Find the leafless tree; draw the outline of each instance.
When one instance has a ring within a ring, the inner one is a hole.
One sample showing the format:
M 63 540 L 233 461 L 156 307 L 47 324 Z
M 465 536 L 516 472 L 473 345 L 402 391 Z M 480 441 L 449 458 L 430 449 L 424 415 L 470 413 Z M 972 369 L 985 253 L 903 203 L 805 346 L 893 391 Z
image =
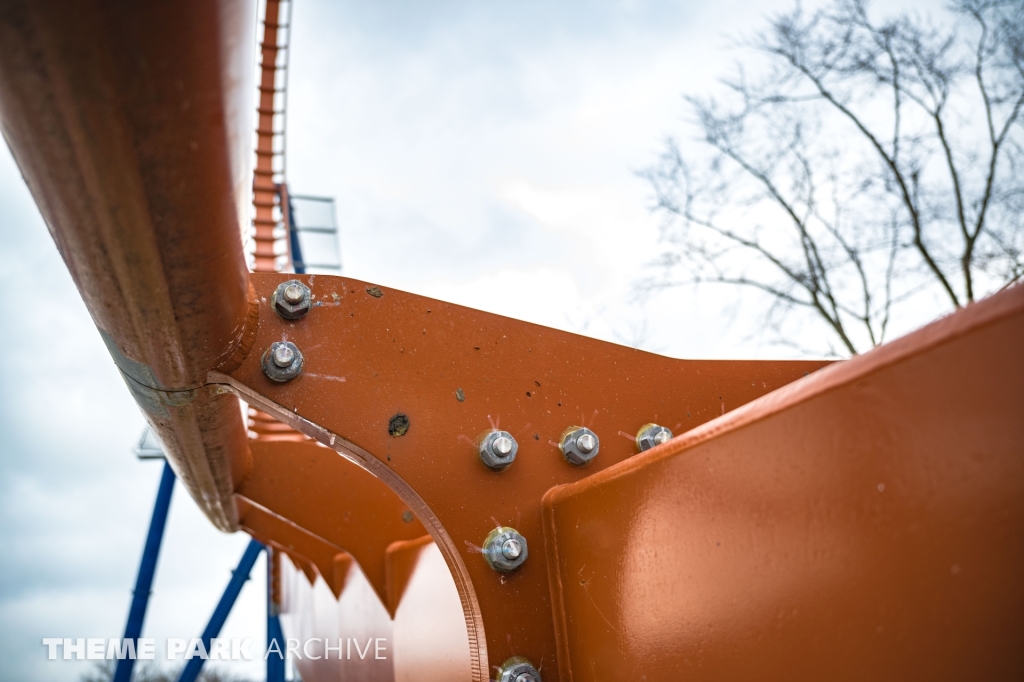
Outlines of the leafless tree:
M 896 315 L 911 316 L 938 301 L 944 308 L 959 308 L 1024 276 L 1024 4 L 1019 0 L 960 0 L 938 19 L 906 14 L 883 18 L 863 0 L 836 0 L 814 14 L 797 9 L 772 18 L 768 29 L 742 45 L 759 56 L 724 81 L 720 98 L 687 97 L 699 135 L 686 149 L 670 138 L 658 163 L 642 173 L 653 186 L 657 207 L 665 216 L 663 274 L 646 282 L 647 289 L 696 282 L 715 282 L 756 289 L 769 299 L 768 320 L 778 333 L 794 332 L 807 317 L 826 322 L 834 335 L 833 354 L 853 354 L 882 343 Z

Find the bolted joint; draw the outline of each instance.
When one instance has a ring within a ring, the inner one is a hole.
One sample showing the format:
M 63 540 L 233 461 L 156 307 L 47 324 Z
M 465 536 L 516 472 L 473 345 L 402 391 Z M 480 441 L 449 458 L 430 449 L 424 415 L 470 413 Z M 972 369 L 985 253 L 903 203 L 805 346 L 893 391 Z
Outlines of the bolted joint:
M 311 307 L 311 293 L 309 288 L 299 280 L 290 280 L 280 284 L 272 295 L 271 302 L 274 309 L 282 318 L 290 320 L 300 319 L 308 313 Z
M 667 428 L 653 423 L 650 423 L 643 426 L 638 432 L 636 438 L 636 444 L 638 449 L 642 452 L 664 443 L 671 439 L 673 436 L 672 432 Z
M 526 658 L 519 656 L 515 656 L 505 661 L 500 667 L 497 682 L 542 682 L 541 675 L 537 670 Z
M 526 560 L 528 556 L 527 540 L 514 529 L 509 527 L 498 527 L 490 532 L 484 542 L 483 549 L 484 557 L 493 570 L 504 573 L 513 571 L 520 567 Z
M 261 361 L 264 372 L 271 380 L 282 383 L 294 379 L 301 373 L 304 361 L 302 353 L 292 342 L 275 342 L 264 352 Z
M 572 426 L 563 433 L 559 446 L 563 455 L 568 462 L 577 466 L 583 466 L 596 457 L 599 451 L 599 438 L 594 432 L 584 427 Z
M 500 471 L 510 465 L 515 459 L 518 449 L 518 445 L 513 436 L 505 430 L 491 430 L 482 437 L 479 449 L 479 455 L 484 464 L 493 470 Z

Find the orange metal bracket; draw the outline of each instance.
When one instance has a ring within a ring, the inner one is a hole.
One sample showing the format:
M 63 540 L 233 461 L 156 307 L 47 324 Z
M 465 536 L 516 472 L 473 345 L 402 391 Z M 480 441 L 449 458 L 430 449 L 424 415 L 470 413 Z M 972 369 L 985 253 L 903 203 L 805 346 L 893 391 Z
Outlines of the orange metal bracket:
M 1018 286 L 895 342 L 781 390 L 645 454 L 582 481 L 552 489 L 545 497 L 545 529 L 562 679 L 583 682 L 614 679 L 687 680 L 908 680 L 1021 679 L 1024 675 L 1024 363 L 1024 287 Z
M 238 500 L 240 528 L 264 544 L 269 544 L 292 555 L 301 557 L 316 567 L 317 571 L 331 589 L 336 597 L 340 597 L 348 577 L 348 569 L 352 563 L 352 557 L 341 548 L 314 535 L 259 507 L 242 500 Z
M 345 278 L 318 275 L 298 277 L 311 287 L 315 306 L 303 320 L 286 321 L 268 305 L 275 287 L 290 275 L 253 274 L 259 306 L 259 326 L 252 354 L 231 374 L 212 373 L 209 381 L 227 384 L 251 404 L 337 451 L 388 484 L 418 517 L 444 554 L 463 600 L 477 680 L 488 679 L 488 665 L 516 654 L 552 664 L 556 656 L 541 528 L 541 497 L 550 486 L 576 481 L 636 454 L 632 434 L 652 420 L 681 433 L 822 367 L 826 362 L 688 361 L 670 359 Z M 515 527 L 533 544 L 528 562 L 513 574 L 496 574 L 479 552 L 488 532 L 499 524 Z M 285 385 L 270 381 L 262 372 L 260 357 L 273 341 L 291 340 L 304 353 L 304 374 Z M 483 466 L 476 451 L 479 434 L 499 425 L 518 438 L 519 454 L 514 464 L 500 474 Z M 585 468 L 574 467 L 563 458 L 557 445 L 564 429 L 584 425 L 600 435 L 600 455 Z M 321 519 L 300 520 L 271 502 L 278 493 L 270 486 L 262 504 L 305 528 L 330 520 L 331 488 L 302 493 L 319 502 Z M 410 421 L 406 434 L 390 436 L 388 422 L 401 413 Z M 248 498 L 255 483 L 246 482 L 238 492 Z M 546 679 L 551 680 L 556 671 L 545 668 Z M 258 468 L 258 444 L 252 444 Z
M 386 553 L 387 598 L 386 605 L 390 615 L 394 618 L 402 598 L 415 571 L 423 550 L 433 542 L 429 534 L 415 540 L 395 542 L 388 546 Z
M 424 527 L 412 514 L 407 506 L 386 485 L 355 465 L 337 456 L 337 452 L 310 441 L 253 441 L 250 445 L 252 456 L 252 471 L 235 491 L 241 505 L 258 506 L 332 545 L 352 555 L 383 602 L 388 604 L 385 559 L 386 549 L 392 542 L 419 538 L 426 534 Z M 330 575 L 319 562 L 315 561 L 326 581 Z
M 302 571 L 311 585 L 315 583 L 317 577 L 319 572 L 313 563 L 304 557 L 292 551 L 283 550 L 295 567 Z

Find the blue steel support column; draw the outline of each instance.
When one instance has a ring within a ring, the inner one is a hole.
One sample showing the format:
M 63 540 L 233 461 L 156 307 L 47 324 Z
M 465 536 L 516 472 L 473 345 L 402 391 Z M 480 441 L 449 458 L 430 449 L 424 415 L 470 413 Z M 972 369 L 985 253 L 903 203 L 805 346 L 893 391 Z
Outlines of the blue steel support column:
M 124 640 L 133 640 L 132 647 L 136 647 L 140 636 L 148 602 L 174 485 L 175 475 L 169 464 L 165 461 L 160 483 L 134 591 L 124 635 Z M 118 661 L 113 682 L 130 682 L 135 659 L 127 657 Z
M 209 651 L 211 640 L 219 635 L 220 631 L 230 612 L 244 584 L 249 578 L 253 566 L 263 548 L 262 544 L 254 539 L 249 543 L 222 596 L 208 624 L 201 637 L 204 647 Z M 206 660 L 196 655 L 188 661 L 179 678 L 179 682 L 195 682 Z
M 279 578 L 277 574 L 279 557 L 269 545 L 266 549 L 267 567 L 267 654 L 266 682 L 285 682 L 284 639 L 279 616 L 280 606 L 275 597 L 275 591 L 276 583 Z M 281 652 L 280 655 L 270 654 L 271 651 Z
M 287 219 L 289 244 L 292 256 L 293 268 L 296 274 L 305 274 L 306 268 L 302 252 L 297 229 L 295 225 L 294 212 L 290 196 L 286 191 L 280 195 L 288 204 L 281 209 L 288 212 Z

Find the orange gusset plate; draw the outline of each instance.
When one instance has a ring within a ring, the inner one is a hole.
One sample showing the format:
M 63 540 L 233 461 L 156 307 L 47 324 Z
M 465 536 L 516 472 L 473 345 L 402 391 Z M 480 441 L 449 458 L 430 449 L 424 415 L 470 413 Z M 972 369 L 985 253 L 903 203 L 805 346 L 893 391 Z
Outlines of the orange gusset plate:
M 580 480 L 637 454 L 633 436 L 644 423 L 657 422 L 679 434 L 822 367 L 827 362 L 709 361 L 675 360 L 342 277 L 298 276 L 312 288 L 315 306 L 303 320 L 286 321 L 268 305 L 275 287 L 292 275 L 252 274 L 259 307 L 259 327 L 252 353 L 231 375 L 211 374 L 211 381 L 230 384 L 245 400 L 357 462 L 395 490 L 433 537 L 449 565 L 464 604 L 476 678 L 488 680 L 488 667 L 518 654 L 545 666 L 545 680 L 555 680 L 555 644 L 541 526 L 541 497 L 551 486 Z M 478 549 L 495 525 L 515 526 L 530 542 L 530 558 L 517 572 L 503 576 L 491 570 Z M 263 351 L 279 339 L 293 341 L 305 355 L 303 375 L 281 385 L 266 378 L 259 363 Z M 477 438 L 494 426 L 510 431 L 520 444 L 516 462 L 500 474 L 485 467 L 477 456 Z M 563 430 L 573 425 L 587 426 L 600 436 L 600 455 L 586 467 L 576 468 L 564 460 L 557 446 Z M 340 513 L 331 498 L 317 495 L 308 500 L 325 517 Z M 400 438 L 389 435 L 388 422 L 399 413 L 407 416 L 410 426 Z
M 1024 375 L 1024 288 L 1020 286 L 868 354 L 829 368 L 648 453 L 580 482 L 552 489 L 545 497 L 546 541 L 560 647 L 558 664 L 574 682 L 605 680 L 951 680 L 1024 679 Z

